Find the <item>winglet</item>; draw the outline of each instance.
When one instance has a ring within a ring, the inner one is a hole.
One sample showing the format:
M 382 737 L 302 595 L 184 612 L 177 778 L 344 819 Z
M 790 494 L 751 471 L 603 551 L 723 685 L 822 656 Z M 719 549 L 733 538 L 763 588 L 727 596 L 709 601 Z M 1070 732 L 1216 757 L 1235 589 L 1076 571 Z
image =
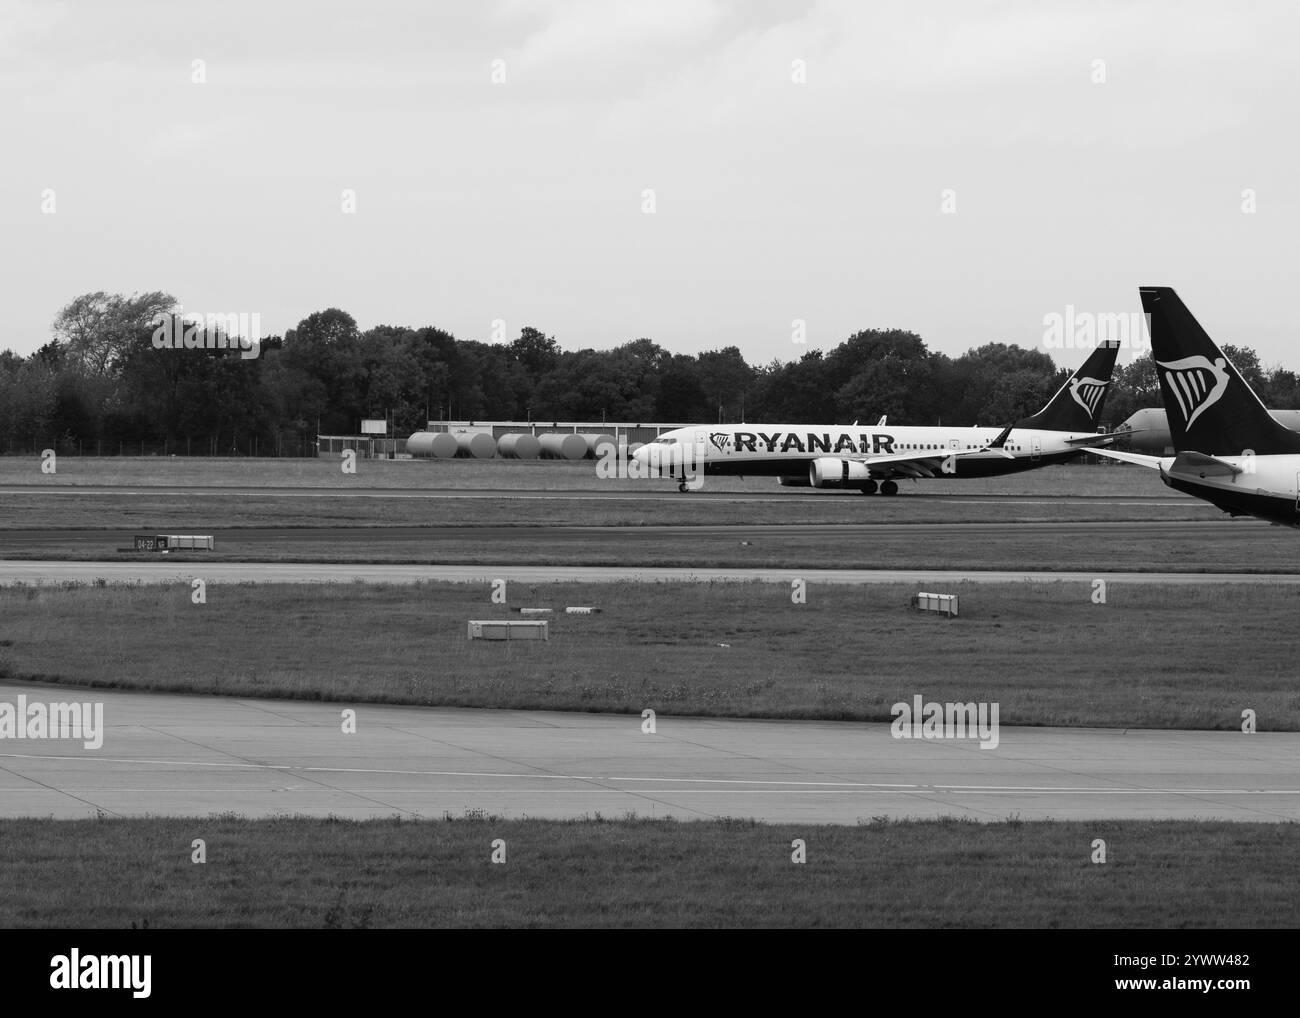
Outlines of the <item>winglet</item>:
M 1008 425 L 993 441 L 987 444 L 984 448 L 989 449 L 1000 449 L 1004 447 L 1015 425 Z
M 1011 459 L 1015 459 L 1014 454 L 1005 449 L 1005 445 L 1015 426 L 1014 424 L 1006 427 L 989 443 L 983 447 L 981 451 L 996 451 L 1005 457 Z

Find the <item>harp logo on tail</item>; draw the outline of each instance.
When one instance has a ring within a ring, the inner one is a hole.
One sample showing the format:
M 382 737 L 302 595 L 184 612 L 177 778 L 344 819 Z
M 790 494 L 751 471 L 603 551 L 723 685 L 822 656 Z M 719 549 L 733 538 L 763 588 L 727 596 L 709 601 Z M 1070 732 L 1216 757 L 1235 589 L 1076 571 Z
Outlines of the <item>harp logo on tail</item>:
M 1226 362 L 1225 358 L 1218 358 L 1212 363 L 1204 355 L 1197 355 L 1170 362 L 1156 362 L 1163 370 L 1167 386 L 1173 393 L 1186 423 L 1185 428 L 1189 430 L 1202 412 L 1217 402 L 1225 392 L 1229 381 L 1229 376 L 1225 368 Z
M 1090 418 L 1095 417 L 1096 408 L 1109 383 L 1093 378 L 1084 377 L 1070 380 L 1070 393 L 1072 397 L 1088 414 Z

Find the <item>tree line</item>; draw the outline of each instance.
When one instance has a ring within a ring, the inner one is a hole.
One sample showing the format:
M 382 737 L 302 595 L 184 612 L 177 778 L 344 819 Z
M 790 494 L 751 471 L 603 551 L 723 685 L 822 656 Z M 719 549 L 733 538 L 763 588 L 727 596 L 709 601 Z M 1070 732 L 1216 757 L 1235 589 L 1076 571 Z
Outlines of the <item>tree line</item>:
M 563 350 L 554 337 L 527 326 L 508 344 L 458 339 L 442 328 L 380 325 L 362 332 L 349 314 L 334 307 L 310 314 L 282 336 L 262 337 L 256 357 L 238 348 L 160 349 L 154 339 L 161 324 L 173 324 L 177 341 L 185 328 L 176 299 L 162 292 L 126 295 L 98 292 L 74 298 L 54 319 L 52 339 L 28 357 L 0 352 L 0 452 L 31 453 L 46 448 L 76 454 L 314 455 L 317 434 L 356 435 L 361 418 L 387 418 L 399 438 L 424 427 L 427 420 L 616 421 L 678 424 L 751 421 L 828 424 L 873 421 L 886 414 L 897 424 L 1003 425 L 1038 410 L 1069 376 L 1046 352 L 1000 343 L 987 343 L 956 357 L 929 350 L 920 336 L 900 328 L 857 332 L 829 351 L 809 350 L 789 360 L 750 366 L 735 345 L 691 355 L 673 354 L 646 337 L 606 350 Z M 1103 417 L 1116 424 L 1141 407 L 1161 405 L 1151 357 L 1142 356 L 1118 368 Z M 1250 348 L 1224 346 L 1230 358 L 1270 408 L 1300 408 L 1300 379 L 1288 369 L 1264 367 Z

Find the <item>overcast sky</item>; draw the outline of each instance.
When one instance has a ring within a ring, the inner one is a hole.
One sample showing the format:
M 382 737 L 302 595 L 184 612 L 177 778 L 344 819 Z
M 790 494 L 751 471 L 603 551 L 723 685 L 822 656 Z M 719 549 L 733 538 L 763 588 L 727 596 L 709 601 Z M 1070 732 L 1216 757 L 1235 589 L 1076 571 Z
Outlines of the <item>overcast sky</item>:
M 1216 339 L 1256 346 L 1264 361 L 1300 369 L 1295 301 L 1300 205 L 1296 192 L 1300 17 L 1289 3 L 1125 3 L 599 2 L 161 2 L 0 2 L 0 272 L 6 297 L 0 345 L 27 354 L 46 341 L 57 310 L 81 292 L 167 290 L 193 312 L 260 312 L 263 335 L 280 333 L 314 310 L 339 306 L 360 324 L 438 325 L 465 339 L 491 340 L 493 320 L 541 328 L 567 349 L 608 347 L 645 336 L 678 353 L 737 345 L 752 364 L 832 347 L 860 328 L 906 327 L 950 355 L 993 340 L 1043 349 L 1045 314 L 1139 312 L 1138 285 L 1173 285 Z M 807 346 L 792 343 L 792 320 L 806 321 Z M 1072 367 L 1084 351 L 1053 351 Z M 344 212 L 344 189 L 355 191 L 355 213 Z

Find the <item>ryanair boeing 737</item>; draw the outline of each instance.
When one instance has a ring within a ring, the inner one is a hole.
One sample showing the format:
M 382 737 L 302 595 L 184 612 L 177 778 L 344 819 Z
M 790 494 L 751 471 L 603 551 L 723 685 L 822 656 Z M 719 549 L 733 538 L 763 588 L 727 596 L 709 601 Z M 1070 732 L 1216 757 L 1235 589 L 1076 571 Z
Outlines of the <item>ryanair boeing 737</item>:
M 1041 411 L 1004 429 L 972 427 L 893 427 L 882 422 L 873 427 L 744 424 L 681 428 L 665 433 L 633 455 L 651 470 L 680 472 L 679 489 L 684 492 L 692 485 L 687 475 L 777 476 L 782 485 L 861 490 L 864 494 L 896 495 L 899 480 L 946 476 L 968 478 L 1010 473 L 1063 462 L 1114 436 L 1098 433 L 1097 428 L 1118 350 L 1118 342 L 1098 346 Z
M 1096 450 L 1100 455 L 1157 469 L 1166 485 L 1208 501 L 1232 515 L 1250 515 L 1293 526 L 1300 525 L 1300 435 L 1278 423 L 1170 287 L 1142 287 L 1139 294 L 1150 322 L 1152 354 L 1155 361 L 1175 456 L 1154 456 L 1108 450 Z

